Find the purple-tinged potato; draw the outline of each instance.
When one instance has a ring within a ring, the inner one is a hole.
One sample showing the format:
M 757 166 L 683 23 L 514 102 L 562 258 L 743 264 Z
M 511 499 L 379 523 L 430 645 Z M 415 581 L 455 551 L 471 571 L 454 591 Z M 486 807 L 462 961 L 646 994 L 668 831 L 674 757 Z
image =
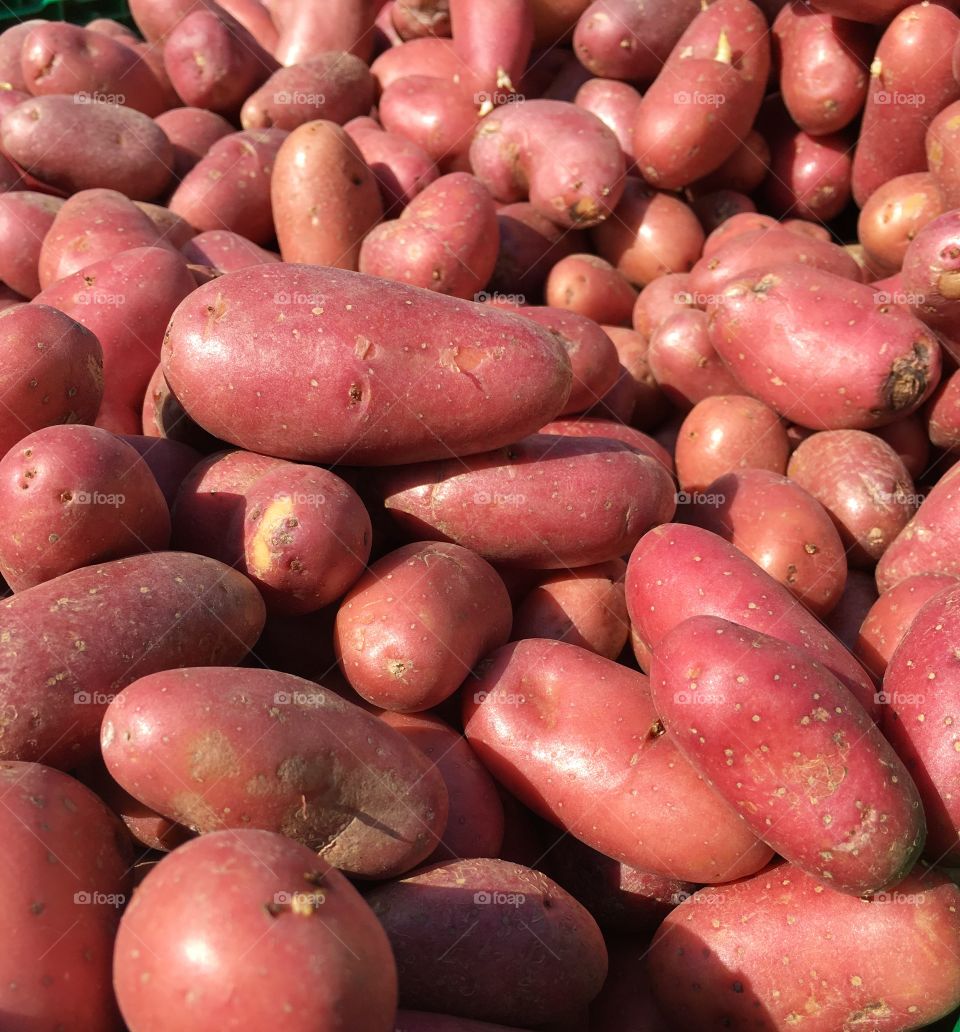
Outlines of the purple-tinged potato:
M 85 26 L 88 31 L 98 32 L 125 43 L 129 45 L 142 42 L 135 30 L 113 19 L 106 17 L 100 17 L 87 22 Z
M 429 185 L 408 204 L 397 219 L 373 227 L 363 238 L 359 253 L 358 271 L 470 300 L 486 285 L 493 271 L 499 248 L 496 209 L 488 191 L 474 176 L 464 172 L 457 172 L 440 178 Z M 329 179 L 324 185 L 325 190 L 331 189 Z
M 38 268 L 43 240 L 53 223 L 56 215 L 63 203 L 61 199 L 32 191 L 22 190 L 0 193 L 0 237 L 5 245 L 0 251 L 0 280 L 25 298 L 32 299 L 41 291 Z
M 101 718 L 114 693 L 145 674 L 189 665 L 240 663 L 256 641 L 264 622 L 264 605 L 251 581 L 212 559 L 186 553 L 166 552 L 147 554 L 78 569 L 17 594 L 0 604 L 0 695 L 8 720 L 0 749 L 5 759 L 43 758 L 50 765 L 70 769 L 96 755 Z M 35 630 L 43 620 L 43 639 Z
M 231 272 L 254 265 L 274 264 L 281 260 L 278 255 L 259 246 L 239 234 L 226 230 L 211 230 L 195 235 L 181 247 L 181 253 L 189 263 L 213 268 L 220 274 Z
M 188 416 L 163 375 L 162 367 L 158 365 L 146 389 L 141 416 L 141 430 L 145 436 L 155 439 L 169 439 L 184 443 L 204 454 L 223 449 L 225 444 L 206 432 Z
M 134 448 L 144 461 L 153 475 L 171 511 L 178 492 L 187 475 L 204 457 L 195 449 L 178 441 L 150 437 L 139 434 L 129 435 L 119 435 L 119 439 Z
M 596 115 L 616 134 L 625 157 L 628 172 L 635 164 L 635 154 L 633 144 L 633 135 L 641 94 L 629 84 L 611 79 L 598 78 L 589 80 L 580 87 L 574 98 L 574 103 Z
M 499 206 L 496 216 L 498 225 L 499 253 L 488 286 L 489 291 L 525 301 L 539 299 L 552 268 L 563 260 L 582 251 L 584 244 L 581 233 L 562 229 L 535 209 L 528 201 Z M 633 291 L 622 277 L 611 277 L 611 283 L 632 298 Z M 580 254 L 585 266 L 591 256 Z M 604 318 L 596 321 L 609 322 L 617 319 Z M 590 275 L 588 269 L 582 268 L 584 275 Z
M 422 539 L 454 541 L 493 562 L 533 569 L 561 569 L 594 565 L 626 554 L 646 530 L 671 518 L 675 505 L 673 480 L 659 463 L 617 441 L 600 438 L 576 438 L 537 434 L 504 448 L 463 459 L 443 460 L 384 471 L 380 486 L 390 515 L 408 534 Z
M 11 948 L 5 950 L 0 967 L 0 1004 L 5 1028 L 15 1032 L 66 1025 L 113 1032 L 120 1024 L 111 984 L 113 945 L 121 912 L 130 894 L 133 850 L 119 820 L 92 791 L 70 776 L 38 763 L 4 761 L 0 766 L 0 788 L 4 802 L 0 819 L 5 855 L 0 880 L 0 901 L 11 922 Z
M 960 452 L 960 372 L 955 371 L 943 380 L 927 404 L 926 411 L 930 441 L 936 446 L 952 453 Z
M 929 222 L 917 233 L 906 249 L 900 274 L 900 287 L 906 302 L 913 313 L 936 333 L 943 347 L 955 361 L 960 359 L 960 305 L 956 304 L 960 296 L 960 210 L 950 210 Z
M 504 860 L 477 858 L 438 863 L 389 884 L 374 887 L 365 898 L 389 937 L 397 961 L 401 1007 L 424 1008 L 472 1019 L 533 1028 L 560 1019 L 586 1005 L 598 992 L 606 975 L 607 959 L 603 936 L 592 917 L 573 897 L 543 873 Z
M 25 437 L 0 460 L 0 502 L 5 516 L 0 537 L 0 573 L 14 591 L 21 591 L 81 567 L 169 547 L 171 515 L 153 474 L 134 449 L 109 432 L 95 427 L 75 425 L 47 427 Z
M 631 318 L 633 328 L 645 338 L 650 339 L 658 327 L 671 315 L 693 306 L 693 301 L 688 291 L 689 273 L 675 273 L 662 276 L 652 281 L 641 290 L 635 302 Z
M 334 631 L 334 648 L 339 665 L 352 687 L 367 701 L 391 711 L 417 712 L 436 706 L 455 692 L 479 660 L 508 641 L 513 613 L 505 586 L 493 567 L 471 551 L 454 544 L 431 543 L 409 544 L 379 559 L 358 579 L 339 606 Z
M 156 0 L 131 0 L 130 5 L 132 18 L 136 27 L 145 40 L 151 43 L 164 43 L 172 30 L 187 14 L 196 9 L 209 10 L 219 10 L 218 5 L 212 0 Z
M 923 227 L 945 211 L 944 200 L 933 176 L 925 171 L 895 177 L 875 190 L 865 204 L 859 215 L 857 232 L 871 266 L 886 272 L 896 272 L 902 266 L 909 244 Z
M 756 212 L 756 205 L 747 195 L 730 189 L 723 188 L 712 192 L 699 194 L 692 198 L 690 205 L 705 233 L 709 233 L 736 214 L 751 213 Z
M 3 404 L 0 408 L 0 449 L 4 454 L 30 433 L 45 427 L 66 423 L 93 423 L 103 396 L 103 352 L 95 335 L 65 314 L 47 305 L 14 304 L 0 311 L 0 343 L 4 356 L 0 385 Z
M 379 0 L 327 0 L 322 6 L 311 3 L 274 4 L 273 15 L 279 31 L 279 37 L 274 53 L 282 65 L 289 66 L 303 61 L 321 52 L 330 51 L 347 51 L 368 62 L 372 54 L 374 39 L 373 27 L 376 14 L 380 6 Z
M 333 1032 L 337 1028 L 381 1032 L 393 1032 L 397 1000 L 396 971 L 387 936 L 349 880 L 305 847 L 271 832 L 242 829 L 206 835 L 184 845 L 153 866 L 121 919 L 114 959 L 114 984 L 121 1011 L 129 1028 L 173 1032 L 189 1027 L 199 1032 L 231 1028 L 282 1028 L 287 1032 Z
M 140 111 L 110 103 L 77 104 L 72 96 L 54 95 L 33 98 L 20 104 L 4 116 L 0 128 L 0 140 L 5 154 L 37 178 L 68 193 L 100 188 L 118 191 L 132 200 L 151 200 L 159 195 L 170 182 L 173 164 L 172 145 L 158 125 Z
M 500 853 L 504 831 L 504 808 L 493 779 L 476 757 L 465 738 L 441 719 L 430 713 L 406 714 L 383 710 L 379 717 L 431 760 L 445 783 L 449 802 L 447 823 L 437 848 L 427 862 L 478 857 L 497 857 Z
M 917 409 L 930 395 L 940 379 L 941 359 L 937 340 L 920 321 L 900 307 L 878 302 L 875 289 L 813 268 L 792 264 L 759 268 L 727 283 L 710 306 L 710 342 L 746 391 L 764 401 L 787 419 L 811 429 L 867 429 L 889 423 Z M 849 374 L 854 366 L 858 371 L 856 378 Z
M 664 636 L 653 649 L 650 683 L 653 702 L 676 747 L 730 806 L 738 810 L 750 829 L 784 858 L 836 891 L 862 896 L 895 884 L 911 871 L 923 847 L 926 830 L 920 796 L 902 761 L 851 693 L 831 673 L 796 646 L 716 617 L 703 615 L 684 620 Z
M 768 211 L 782 217 L 788 215 L 804 219 L 826 222 L 840 214 L 849 203 L 852 160 L 850 140 L 842 133 L 812 136 L 800 130 L 770 134 L 771 155 L 768 175 L 764 181 L 762 192 Z
M 873 430 L 874 434 L 889 444 L 898 455 L 909 473 L 915 480 L 920 479 L 927 471 L 930 454 L 930 442 L 926 426 L 919 412 Z
M 762 402 L 745 395 L 710 395 L 694 405 L 680 426 L 674 455 L 679 483 L 684 492 L 704 492 L 709 484 L 722 475 L 741 469 L 759 469 L 778 474 L 785 474 L 790 451 L 790 447 L 785 427 L 774 411 Z
M 606 437 L 626 444 L 641 454 L 646 455 L 658 461 L 670 475 L 674 476 L 674 463 L 670 452 L 651 436 L 631 426 L 608 419 L 583 415 L 571 418 L 560 419 L 547 424 L 538 431 L 541 434 L 581 437 Z
M 243 269 L 199 288 L 183 302 L 169 323 L 162 364 L 169 384 L 191 417 L 210 432 L 240 447 L 285 458 L 356 465 L 396 464 L 474 453 L 512 443 L 554 418 L 567 402 L 572 376 L 567 352 L 553 336 L 531 321 L 484 306 L 338 269 L 281 264 Z M 225 362 L 230 371 L 229 389 L 223 390 Z
M 480 6 L 473 0 L 450 0 L 449 5 L 453 48 L 467 67 L 477 88 L 481 91 L 514 90 L 527 66 L 534 38 L 534 25 L 532 9 L 528 0 L 488 0 Z
M 700 528 L 679 524 L 671 524 L 651 530 L 634 549 L 627 566 L 626 595 L 635 649 L 646 657 L 672 628 L 692 616 L 715 616 L 763 634 L 773 635 L 804 650 L 808 658 L 821 664 L 844 684 L 871 716 L 878 712 L 874 696 L 874 686 L 868 674 L 831 633 L 780 584 L 735 547 L 718 536 Z
M 592 230 L 591 237 L 600 256 L 615 266 L 627 280 L 638 286 L 643 286 L 662 275 L 689 271 L 700 256 L 704 241 L 703 229 L 691 208 L 675 195 L 653 189 L 638 178 L 627 177 L 621 199 L 612 217 Z
M 682 309 L 677 305 L 677 310 L 660 324 L 651 335 L 648 353 L 648 362 L 659 387 L 670 401 L 679 408 L 686 410 L 709 397 L 736 394 L 740 387 L 710 343 L 707 314 L 699 309 Z
M 601 421 L 627 425 L 633 421 L 637 405 L 637 389 L 630 372 L 625 366 L 621 365 L 618 378 L 612 387 L 589 409 L 583 415 L 593 421 Z M 650 421 L 645 420 L 643 425 L 649 426 Z
M 603 324 L 628 326 L 638 292 L 611 263 L 596 255 L 584 253 L 562 254 L 547 274 L 545 285 L 545 299 L 548 306 L 566 309 Z
M 169 201 L 169 207 L 199 231 L 224 229 L 237 233 L 258 244 L 266 244 L 274 238 L 274 226 L 271 205 L 270 182 L 276 155 L 288 134 L 279 128 L 235 132 L 216 141 L 202 159 L 186 174 Z
M 926 168 L 925 138 L 928 124 L 943 108 L 960 98 L 960 83 L 954 78 L 951 65 L 954 42 L 960 30 L 960 18 L 946 7 L 918 2 L 903 10 L 889 22 L 879 42 L 871 65 L 868 92 L 852 168 L 852 190 L 854 199 L 861 208 L 873 192 L 895 176 L 922 171 Z
M 250 828 L 279 832 L 309 847 L 336 868 L 362 878 L 393 878 L 426 859 L 434 851 L 447 819 L 447 797 L 443 779 L 426 757 L 376 717 L 312 682 L 270 670 L 207 667 L 161 671 L 130 683 L 106 708 L 100 739 L 106 766 L 115 781 L 148 806 L 198 832 Z
M 519 801 L 595 850 L 626 865 L 671 878 L 693 882 L 733 880 L 760 869 L 772 854 L 680 755 L 674 742 L 663 733 L 644 675 L 565 642 L 530 640 L 509 644 L 489 657 L 463 691 L 465 735 L 486 768 Z M 642 805 L 653 796 L 657 806 Z
M 850 562 L 856 566 L 869 567 L 875 564 L 914 514 L 919 503 L 912 479 L 899 457 L 887 443 L 872 434 L 856 430 L 835 430 L 815 433 L 803 440 L 793 452 L 787 467 L 788 476 L 809 493 L 826 509 L 836 525 Z
M 770 1029 L 787 1030 L 799 1025 L 807 1032 L 836 1032 L 840 1029 L 918 1029 L 955 1008 L 960 1000 L 960 920 L 960 891 L 942 871 L 924 871 L 910 876 L 894 889 L 864 900 L 832 890 L 790 864 L 781 863 L 735 885 L 703 888 L 665 918 L 646 957 L 656 1000 L 671 1029 L 749 1028 L 760 1020 Z M 836 950 L 825 965 L 822 944 L 828 940 Z M 886 951 L 879 944 L 896 942 L 898 948 Z
M 857 655 L 857 643 L 861 627 L 870 609 L 878 599 L 878 594 L 873 573 L 849 568 L 843 593 L 835 607 L 823 621 L 828 630 L 851 652 Z M 870 673 L 876 678 L 874 671 L 870 669 Z
M 159 114 L 154 120 L 168 138 L 173 148 L 173 174 L 178 182 L 184 178 L 191 169 L 203 159 L 214 143 L 235 131 L 233 126 L 222 116 L 202 108 L 178 107 Z
M 429 154 L 415 142 L 395 132 L 382 131 L 379 127 L 354 125 L 348 122 L 343 128 L 353 140 L 363 159 L 377 180 L 385 215 L 395 217 L 424 189 L 438 178 L 439 173 Z
M 623 194 L 625 161 L 617 136 L 599 118 L 581 107 L 560 101 L 534 100 L 519 104 L 508 104 L 497 107 L 481 121 L 470 146 L 470 162 L 472 170 L 498 201 L 513 202 L 528 199 L 542 213 L 566 228 L 584 228 L 597 225 L 612 214 Z
M 647 957 L 650 943 L 647 935 L 608 937 L 609 972 L 603 988 L 591 1004 L 589 1011 L 589 1027 L 592 1032 L 673 1032 L 673 1028 L 662 1015 L 655 1002 L 647 966 Z
M 733 544 L 819 617 L 825 617 L 839 602 L 846 582 L 847 566 L 843 543 L 827 511 L 811 494 L 791 479 L 766 470 L 748 468 L 724 474 L 709 484 L 703 493 L 696 493 L 683 513 L 685 521 L 714 533 Z

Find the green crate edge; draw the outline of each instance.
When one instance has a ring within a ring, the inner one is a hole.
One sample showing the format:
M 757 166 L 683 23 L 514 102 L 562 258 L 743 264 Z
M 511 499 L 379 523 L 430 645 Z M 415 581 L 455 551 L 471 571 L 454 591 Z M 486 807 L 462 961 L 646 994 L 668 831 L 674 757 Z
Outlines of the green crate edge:
M 102 17 L 111 18 L 127 25 L 132 25 L 128 4 L 123 0 L 15 0 L 8 2 L 0 1 L 0 31 L 32 18 L 44 18 L 48 20 L 66 21 L 78 24 L 85 24 L 93 19 Z

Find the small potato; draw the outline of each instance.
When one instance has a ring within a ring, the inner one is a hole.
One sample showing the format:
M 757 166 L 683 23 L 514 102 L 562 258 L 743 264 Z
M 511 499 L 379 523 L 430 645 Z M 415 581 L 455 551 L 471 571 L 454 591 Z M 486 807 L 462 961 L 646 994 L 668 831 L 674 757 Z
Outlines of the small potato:
M 812 136 L 800 130 L 769 134 L 771 154 L 768 175 L 764 181 L 763 194 L 768 210 L 779 216 L 790 215 L 804 219 L 826 222 L 840 214 L 849 203 L 852 160 L 850 142 L 844 134 Z
M 192 237 L 181 249 L 181 253 L 187 261 L 193 264 L 211 267 L 220 273 L 231 272 L 254 265 L 273 264 L 281 260 L 278 255 L 261 247 L 238 234 L 225 230 L 211 230 Z
M 926 325 L 936 332 L 945 351 L 956 361 L 960 358 L 960 308 L 957 304 L 957 272 L 960 267 L 960 211 L 954 209 L 945 213 L 927 223 L 916 235 L 907 247 L 900 274 L 900 289 L 907 306 Z
M 678 478 L 682 489 L 688 492 L 703 492 L 714 479 L 738 469 L 763 469 L 781 475 L 785 473 L 790 450 L 785 428 L 774 411 L 762 402 L 744 395 L 713 395 L 696 403 L 681 425 L 676 447 L 675 458 Z
M 358 126 L 355 119 L 343 126 L 357 147 L 363 159 L 375 176 L 380 192 L 385 216 L 395 217 L 424 189 L 437 179 L 439 173 L 429 154 L 415 142 L 397 133 L 383 131 L 378 127 Z
M 351 883 L 308 849 L 279 834 L 247 829 L 210 834 L 183 845 L 150 869 L 121 920 L 115 951 L 114 985 L 121 1010 L 129 1028 L 173 1032 L 187 1028 L 205 1032 L 231 1027 L 282 1028 L 287 1032 L 332 1032 L 337 1026 L 371 1032 L 393 1032 L 397 998 L 396 967 L 384 931 Z M 301 971 L 323 971 L 323 977 L 302 978 Z
M 376 180 L 349 136 L 334 122 L 319 120 L 301 125 L 290 133 L 277 153 L 270 185 L 274 225 L 283 260 L 355 270 L 359 267 L 360 248 L 366 236 L 382 217 L 382 203 Z
M 659 387 L 671 402 L 679 408 L 686 410 L 709 397 L 736 394 L 739 386 L 710 343 L 707 314 L 697 309 L 678 310 L 661 323 L 651 336 L 648 352 L 648 363 Z
M 449 87 L 459 80 L 469 87 L 472 77 L 468 68 L 448 38 L 428 38 L 410 41 L 402 46 L 391 46 L 378 56 L 371 65 L 371 71 L 383 93 L 396 83 L 405 78 L 437 77 L 445 81 Z
M 596 115 L 616 134 L 625 158 L 628 171 L 635 165 L 635 156 L 633 144 L 634 127 L 641 98 L 640 93 L 629 84 L 611 79 L 589 79 L 575 94 L 574 103 Z
M 602 324 L 625 325 L 629 323 L 637 292 L 624 276 L 607 261 L 592 254 L 571 254 L 563 257 L 553 265 L 546 279 L 545 295 L 548 306 L 570 310 Z
M 477 555 L 457 545 L 440 543 L 415 543 L 394 551 L 374 563 L 352 588 L 338 609 L 334 635 L 336 657 L 351 686 L 365 699 L 390 711 L 417 712 L 438 705 L 461 685 L 479 659 L 508 640 L 512 613 L 505 587 L 493 568 Z
M 62 312 L 43 304 L 15 304 L 0 311 L 0 343 L 4 356 L 0 384 L 3 405 L 0 409 L 0 449 L 5 453 L 31 432 L 62 423 L 92 423 L 100 405 L 103 393 L 103 351 L 94 334 Z
M 933 176 L 925 171 L 895 177 L 873 192 L 860 212 L 857 230 L 858 236 L 872 265 L 884 271 L 895 272 L 900 269 L 910 242 L 925 225 L 944 212 L 944 201 Z
M 138 201 L 134 204 L 148 217 L 160 233 L 162 238 L 175 248 L 180 249 L 196 235 L 196 231 L 187 221 L 164 206 L 148 202 Z
M 744 469 L 724 474 L 708 485 L 704 492 L 695 494 L 689 507 L 684 513 L 686 521 L 710 531 L 729 541 L 820 617 L 827 615 L 839 602 L 846 582 L 847 563 L 840 537 L 827 512 L 813 496 L 792 480 L 764 469 Z
M 491 291 L 508 296 L 520 296 L 525 303 L 527 299 L 539 299 L 552 267 L 582 250 L 583 242 L 580 233 L 563 229 L 539 212 L 528 202 L 517 202 L 500 206 L 496 214 L 498 226 L 499 250 L 495 266 L 488 285 Z M 621 277 L 611 277 L 610 286 L 632 298 L 633 292 Z M 614 311 L 612 319 L 607 317 L 609 313 L 604 309 L 598 322 L 618 322 L 620 311 Z M 589 260 L 594 256 L 582 255 L 585 276 L 590 275 Z M 555 302 L 549 302 L 555 307 L 569 307 Z
M 658 327 L 671 315 L 693 306 L 693 299 L 688 290 L 689 275 L 685 273 L 675 273 L 659 277 L 644 287 L 637 297 L 631 317 L 633 328 L 644 337 L 650 339 Z
M 47 427 L 25 437 L 0 460 L 0 497 L 5 517 L 0 542 L 0 573 L 15 592 L 29 588 L 80 567 L 146 552 L 166 550 L 170 540 L 170 517 L 166 502 L 152 473 L 134 449 L 106 430 L 84 426 Z
M 41 291 L 38 268 L 43 239 L 51 227 L 63 201 L 45 194 L 23 190 L 0 194 L 0 236 L 7 245 L 0 250 L 0 280 L 25 298 L 32 299 Z
M 266 244 L 275 237 L 270 190 L 271 177 L 277 153 L 288 134 L 276 128 L 232 133 L 215 142 L 204 157 L 188 172 L 169 200 L 169 209 L 184 218 L 198 231 L 225 229 L 239 234 L 258 244 Z
M 773 229 L 778 227 L 777 221 L 770 216 L 760 213 L 747 212 L 732 216 L 721 225 L 709 233 L 704 242 L 703 254 L 704 258 L 710 257 L 737 236 L 758 229 Z M 782 228 L 790 228 L 784 224 Z
M 45 19 L 30 19 L 10 24 L 0 35 L 0 87 L 6 92 L 12 91 L 29 92 L 22 70 L 21 57 L 24 40 L 35 27 L 45 23 Z
M 270 670 L 210 667 L 162 671 L 133 681 L 106 707 L 100 741 L 107 769 L 120 785 L 151 808 L 201 833 L 247 827 L 280 832 L 310 848 L 335 867 L 358 877 L 391 878 L 418 864 L 433 852 L 448 816 L 446 790 L 440 774 L 416 748 L 381 721 L 315 683 Z
M 625 160 L 616 136 L 599 118 L 584 109 L 560 101 L 534 100 L 521 104 L 507 104 L 494 109 L 479 125 L 470 147 L 470 163 L 474 173 L 499 201 L 512 202 L 528 198 L 535 207 L 558 224 L 571 228 L 591 227 L 609 217 L 619 202 L 624 186 Z
M 672 479 L 657 461 L 636 453 L 631 447 L 606 439 L 533 435 L 507 448 L 467 458 L 402 467 L 383 473 L 382 490 L 388 512 L 408 533 L 435 540 L 451 540 L 473 550 L 490 561 L 533 569 L 574 568 L 608 561 L 628 552 L 646 529 L 670 518 L 675 505 Z
M 488 191 L 471 175 L 461 172 L 444 176 L 429 185 L 406 206 L 398 219 L 375 226 L 363 238 L 358 261 L 358 271 L 466 299 L 473 299 L 491 277 L 499 248 L 496 210 Z
M 392 23 L 400 37 L 403 41 L 424 36 L 449 37 L 450 31 L 449 0 L 397 0 L 390 7 L 390 16 Z
M 203 159 L 215 142 L 235 132 L 233 126 L 220 115 L 202 108 L 176 107 L 156 116 L 155 121 L 168 138 L 173 148 L 173 173 L 177 181 L 182 180 L 191 169 Z
M 150 200 L 158 196 L 170 182 L 173 163 L 172 145 L 158 125 L 137 110 L 110 103 L 77 104 L 71 96 L 53 95 L 24 101 L 4 116 L 0 128 L 0 139 L 4 153 L 37 178 L 68 193 L 98 188 L 116 190 L 132 200 Z
M 869 567 L 876 563 L 914 514 L 919 503 L 912 479 L 899 457 L 888 444 L 875 435 L 855 430 L 837 430 L 816 433 L 803 440 L 792 454 L 787 469 L 788 476 L 817 499 L 829 513 L 837 527 L 851 563 L 855 565 Z

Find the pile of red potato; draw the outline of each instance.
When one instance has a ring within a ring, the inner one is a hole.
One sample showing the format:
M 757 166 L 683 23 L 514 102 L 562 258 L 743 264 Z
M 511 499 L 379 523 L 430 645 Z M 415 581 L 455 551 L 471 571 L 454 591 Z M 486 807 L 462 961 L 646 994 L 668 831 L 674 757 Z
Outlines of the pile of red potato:
M 131 0 L 136 33 L 116 22 L 25 22 L 0 33 L 0 573 L 9 587 L 0 604 L 0 1032 L 895 1032 L 953 1028 L 960 992 L 960 276 L 960 3 L 843 0 Z

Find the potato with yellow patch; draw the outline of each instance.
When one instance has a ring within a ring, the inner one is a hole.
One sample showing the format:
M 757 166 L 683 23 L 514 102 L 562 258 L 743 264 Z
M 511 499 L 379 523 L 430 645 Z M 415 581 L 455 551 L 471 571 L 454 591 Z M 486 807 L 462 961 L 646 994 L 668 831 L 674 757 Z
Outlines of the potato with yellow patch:
M 101 732 L 101 748 L 110 775 L 129 793 L 153 809 L 199 832 L 247 828 L 279 832 L 309 847 L 335 867 L 357 877 L 390 878 L 411 868 L 433 853 L 447 821 L 448 801 L 443 778 L 426 756 L 386 724 L 318 684 L 276 671 L 217 667 L 162 671 L 130 684 L 106 709 Z

